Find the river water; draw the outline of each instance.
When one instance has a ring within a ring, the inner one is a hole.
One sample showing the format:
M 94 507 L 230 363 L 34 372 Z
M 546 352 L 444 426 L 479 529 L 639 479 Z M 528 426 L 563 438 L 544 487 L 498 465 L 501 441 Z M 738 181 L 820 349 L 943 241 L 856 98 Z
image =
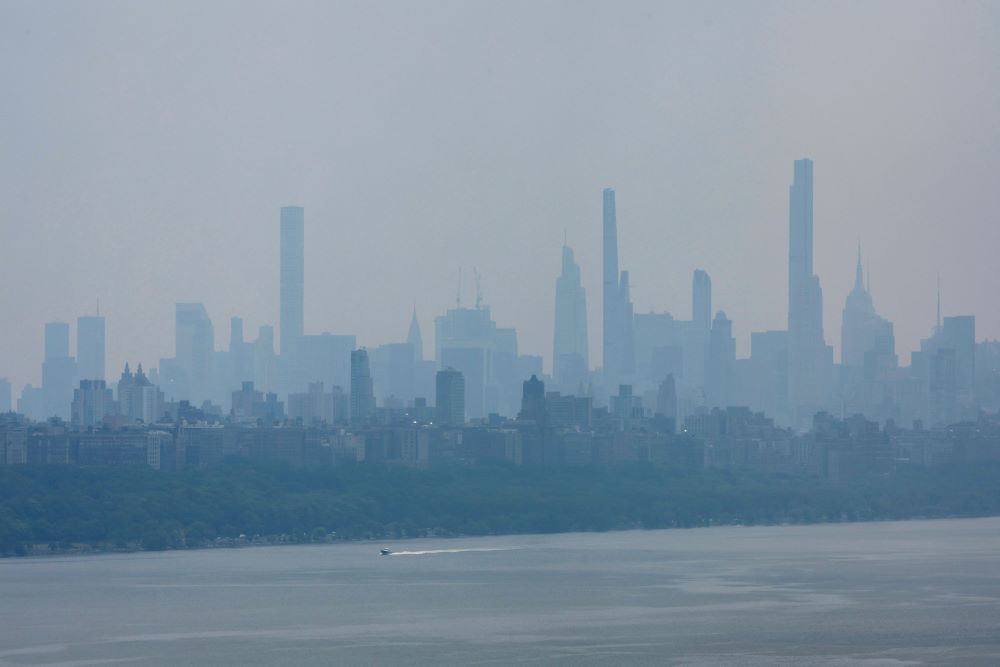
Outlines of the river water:
M 0 665 L 121 665 L 540 664 L 817 665 L 1000 664 L 1000 518 L 987 519 L 773 527 L 737 527 L 278 547 L 0 560 Z M 380 546 L 394 550 L 393 556 L 378 556 Z

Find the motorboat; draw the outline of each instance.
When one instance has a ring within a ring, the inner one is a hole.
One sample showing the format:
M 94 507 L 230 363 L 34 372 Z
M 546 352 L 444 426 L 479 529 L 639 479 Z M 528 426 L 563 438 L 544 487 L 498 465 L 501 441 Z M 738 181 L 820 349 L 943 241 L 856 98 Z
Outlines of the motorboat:
M 391 555 L 392 551 L 386 548 L 382 548 L 379 552 L 381 556 L 386 556 Z

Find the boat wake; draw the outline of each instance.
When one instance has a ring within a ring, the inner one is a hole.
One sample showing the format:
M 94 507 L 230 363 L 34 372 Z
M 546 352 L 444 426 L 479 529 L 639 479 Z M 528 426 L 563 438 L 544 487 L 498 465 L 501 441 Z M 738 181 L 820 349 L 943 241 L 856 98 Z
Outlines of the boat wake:
M 496 548 L 467 548 L 445 549 L 430 550 L 410 551 L 393 551 L 386 555 L 397 556 L 414 556 L 457 553 L 478 552 L 489 552 L 508 551 L 520 549 L 523 547 L 498 547 Z

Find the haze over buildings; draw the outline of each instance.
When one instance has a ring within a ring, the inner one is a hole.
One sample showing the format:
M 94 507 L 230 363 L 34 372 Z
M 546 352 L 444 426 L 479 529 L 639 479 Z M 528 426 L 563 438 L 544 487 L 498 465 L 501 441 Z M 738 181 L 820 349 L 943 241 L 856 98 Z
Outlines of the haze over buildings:
M 755 7 L 643 4 L 620 6 L 437 4 L 282 8 L 224 3 L 165 7 L 7 3 L 0 9 L 0 73 L 10 128 L 0 162 L 0 223 L 9 253 L 0 267 L 5 330 L 0 369 L 18 397 L 29 382 L 28 402 L 51 398 L 40 410 L 68 417 L 78 381 L 117 378 L 126 361 L 143 362 L 167 397 L 200 392 L 227 399 L 248 380 L 280 397 L 307 392 L 312 381 L 349 392 L 350 351 L 367 346 L 376 393 L 433 396 L 439 356 L 410 346 L 413 367 L 398 372 L 402 348 L 374 350 L 401 341 L 414 306 L 427 325 L 440 316 L 451 337 L 444 353 L 463 370 L 469 417 L 516 409 L 525 370 L 554 373 L 554 286 L 562 238 L 568 239 L 587 303 L 589 368 L 607 367 L 609 397 L 617 374 L 652 392 L 673 374 L 681 414 L 696 400 L 686 387 L 729 391 L 751 364 L 774 416 L 793 422 L 822 404 L 876 403 L 898 367 L 911 367 L 958 397 L 970 394 L 968 321 L 949 317 L 976 314 L 974 340 L 1000 337 L 993 248 L 1000 246 L 994 175 L 1000 171 L 998 46 L 985 25 L 996 25 L 999 11 L 991 4 L 886 3 L 873 6 L 770 4 Z M 874 273 L 875 317 L 862 301 L 851 266 L 859 236 Z M 822 374 L 839 358 L 860 377 L 844 395 L 823 396 Z M 99 298 L 103 321 L 52 330 L 52 349 L 40 340 L 44 324 L 92 316 Z M 940 337 L 930 336 L 938 273 L 944 287 Z M 797 404 L 781 417 L 789 388 L 778 371 L 785 349 Z M 296 336 L 304 355 L 287 369 L 277 360 Z M 484 310 L 473 307 L 472 266 L 479 269 Z M 464 308 L 454 306 L 458 267 L 465 267 Z M 803 154 L 816 161 L 813 168 L 789 166 Z M 719 352 L 708 369 L 699 344 Z M 601 245 L 613 221 L 615 250 Z M 851 352 L 847 332 L 870 350 Z M 228 361 L 220 360 L 230 319 Z M 797 215 L 808 193 L 812 213 Z M 691 307 L 692 321 L 673 317 Z

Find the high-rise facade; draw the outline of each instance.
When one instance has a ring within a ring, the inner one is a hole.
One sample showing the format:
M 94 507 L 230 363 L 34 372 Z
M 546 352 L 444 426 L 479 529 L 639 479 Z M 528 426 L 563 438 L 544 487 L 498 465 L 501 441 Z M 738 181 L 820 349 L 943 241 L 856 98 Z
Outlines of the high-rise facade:
M 106 330 L 104 317 L 96 315 L 79 317 L 77 321 L 77 354 L 78 374 L 80 379 L 105 380 Z
M 423 344 L 422 335 L 415 306 L 414 306 L 408 330 L 407 338 L 407 342 L 412 348 L 414 362 L 423 362 Z
M 462 426 L 465 421 L 465 384 L 463 374 L 453 368 L 447 368 L 436 373 L 436 419 L 439 424 L 446 426 Z
M 813 162 L 807 158 L 794 161 L 793 181 L 789 193 L 789 285 L 788 298 L 789 366 L 789 398 L 792 416 L 801 424 L 809 423 L 813 414 L 825 407 L 832 371 L 832 350 L 825 345 L 822 316 L 822 294 L 819 279 L 814 273 L 813 262 Z
M 706 404 L 710 407 L 726 407 L 730 405 L 735 359 L 735 340 L 732 335 L 732 322 L 728 319 L 723 311 L 719 311 L 712 322 L 706 356 L 705 369 L 705 392 Z
M 586 298 L 585 290 L 582 286 L 579 266 L 575 263 L 572 249 L 564 245 L 562 251 L 562 271 L 556 282 L 553 363 L 553 374 L 560 385 L 574 387 L 585 380 L 589 367 L 587 327 Z
M 76 426 L 88 428 L 99 425 L 106 415 L 113 414 L 113 393 L 104 380 L 94 380 L 82 379 L 79 388 L 75 389 L 71 410 L 71 422 Z
M 117 384 L 119 413 L 126 418 L 129 424 L 143 423 L 147 424 L 154 423 L 164 415 L 164 398 L 163 393 L 159 388 L 152 384 L 143 371 L 141 362 L 133 375 L 127 362 Z
M 44 346 L 45 356 L 42 368 L 42 379 L 43 413 L 45 418 L 55 416 L 68 421 L 71 415 L 71 408 L 77 376 L 76 360 L 69 355 L 69 324 L 62 322 L 51 322 L 45 324 Z
M 51 361 L 57 359 L 69 357 L 69 324 L 64 322 L 47 322 L 44 327 L 44 361 Z
M 12 407 L 12 390 L 10 381 L 6 377 L 0 378 L 0 414 L 11 411 Z
M 634 370 L 634 349 L 632 304 L 630 300 L 628 271 L 619 271 L 616 206 L 614 189 L 606 188 L 603 192 L 603 273 L 602 285 L 603 311 L 603 357 L 604 383 L 607 388 L 630 376 Z
M 841 365 L 857 368 L 864 368 L 866 354 L 878 349 L 894 349 L 892 323 L 879 316 L 874 307 L 871 295 L 865 286 L 859 248 L 856 269 L 856 277 L 854 287 L 847 297 L 842 315 L 841 358 Z
M 602 360 L 606 386 L 614 386 L 619 375 L 621 348 L 621 319 L 622 309 L 620 301 L 615 190 L 606 187 L 603 191 L 603 207 L 602 211 L 603 231 L 602 317 L 603 355 Z
M 178 398 L 187 398 L 193 401 L 199 401 L 208 397 L 214 369 L 214 327 L 203 304 L 199 303 L 177 303 L 175 313 L 175 371 L 172 379 L 174 396 Z
M 692 289 L 692 321 L 695 327 L 704 332 L 708 332 L 711 327 L 712 315 L 712 289 L 711 280 L 708 273 L 701 269 L 696 269 L 693 274 Z
M 373 383 L 368 352 L 363 348 L 351 352 L 351 374 L 350 399 L 351 421 L 356 423 L 364 421 L 374 416 L 376 408 Z
M 304 208 L 296 206 L 288 206 L 280 208 L 280 335 L 279 342 L 281 355 L 286 356 L 292 353 L 299 340 L 304 334 Z

